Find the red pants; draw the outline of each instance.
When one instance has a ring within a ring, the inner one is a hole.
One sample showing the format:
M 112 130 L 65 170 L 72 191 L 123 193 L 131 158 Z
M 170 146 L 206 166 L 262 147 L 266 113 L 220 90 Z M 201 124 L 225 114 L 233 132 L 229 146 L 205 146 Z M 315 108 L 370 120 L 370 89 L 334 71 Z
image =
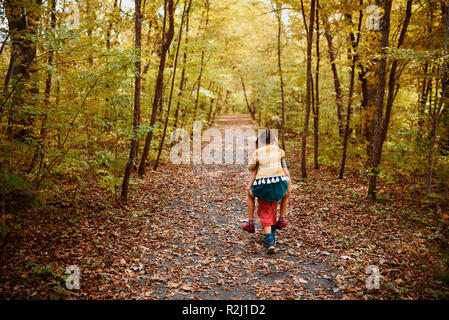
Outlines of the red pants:
M 260 219 L 263 228 L 264 227 L 270 226 L 272 225 L 276 225 L 277 213 L 277 207 L 278 201 L 269 202 L 262 199 L 258 198 L 258 208 L 257 213 Z

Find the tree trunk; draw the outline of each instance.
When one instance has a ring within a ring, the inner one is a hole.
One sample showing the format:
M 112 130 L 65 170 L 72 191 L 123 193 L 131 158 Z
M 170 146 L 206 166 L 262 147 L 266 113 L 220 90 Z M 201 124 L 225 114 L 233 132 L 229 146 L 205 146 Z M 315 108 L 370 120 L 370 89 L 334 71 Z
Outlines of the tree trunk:
M 106 47 L 108 50 L 111 49 L 111 33 L 114 20 L 117 14 L 117 9 L 118 1 L 116 0 L 114 0 L 112 13 L 112 17 L 109 18 L 108 29 L 107 27 L 106 36 Z
M 417 137 L 418 141 L 421 141 L 422 137 L 422 132 L 425 120 L 424 117 L 425 106 L 427 102 L 427 93 L 428 81 L 427 77 L 428 69 L 429 64 L 426 62 L 424 67 L 422 85 L 418 103 L 419 107 L 418 114 L 419 112 L 418 125 L 418 133 Z
M 183 67 L 182 69 L 178 96 L 176 109 L 175 114 L 175 118 L 174 127 L 176 130 L 178 121 L 180 109 L 180 105 L 183 94 L 184 87 L 188 80 L 185 76 L 187 60 L 188 48 L 188 43 L 189 37 L 188 39 L 190 14 L 191 4 L 189 4 L 189 9 L 187 13 L 186 14 L 186 19 L 185 40 L 185 46 L 183 54 Z
M 214 105 L 215 99 L 216 98 L 211 98 L 208 116 L 207 121 L 208 124 L 210 124 L 210 122 L 211 118 Z
M 350 132 L 350 125 L 352 110 L 353 95 L 354 89 L 355 74 L 355 70 L 356 64 L 358 60 L 358 53 L 356 53 L 360 39 L 361 33 L 360 35 L 362 21 L 363 17 L 363 12 L 364 11 L 360 10 L 357 31 L 357 38 L 351 31 L 350 37 L 351 43 L 351 47 L 348 51 L 350 52 L 349 56 L 352 57 L 350 79 L 348 99 L 348 103 L 347 107 L 345 128 L 343 144 L 343 151 L 342 158 L 339 175 L 339 179 L 343 179 L 345 167 L 347 153 L 347 149 Z M 360 0 L 360 6 L 364 5 L 363 4 L 363 0 Z M 352 17 L 351 22 L 352 24 Z
M 0 121 L 1 121 L 5 109 L 5 105 L 7 100 L 11 95 L 13 90 L 8 95 L 9 86 L 10 80 L 11 82 L 12 75 L 14 72 L 15 61 L 16 61 L 18 54 L 18 52 L 14 50 L 14 47 L 11 51 L 9 64 L 6 76 L 5 75 L 3 94 L 4 92 L 5 97 L 0 107 Z
M 381 57 L 379 60 L 379 67 L 377 91 L 376 102 L 376 110 L 374 122 L 373 151 L 371 161 L 371 171 L 368 188 L 368 195 L 375 199 L 376 195 L 377 181 L 377 177 L 379 172 L 379 168 L 381 154 L 382 140 L 382 116 L 384 104 L 384 99 L 386 83 L 386 76 L 387 62 L 386 51 L 389 43 L 390 25 L 390 19 L 392 3 L 392 0 L 383 0 L 384 15 L 381 19 L 381 30 L 382 34 L 381 41 Z
M 198 84 L 196 94 L 194 109 L 193 116 L 193 121 L 195 121 L 196 119 L 196 114 L 199 102 L 200 91 L 204 65 L 204 58 L 205 52 L 203 47 L 201 51 L 201 59 L 200 70 L 198 80 Z M 205 1 L 206 11 L 206 19 L 204 31 L 205 32 L 207 28 L 209 20 L 209 1 L 207 0 Z M 192 130 L 193 128 L 193 122 L 192 123 Z
M 314 169 L 319 169 L 319 163 L 318 159 L 319 151 L 319 110 L 320 106 L 319 91 L 319 73 L 320 61 L 319 40 L 320 36 L 319 29 L 319 2 L 320 1 L 316 0 L 316 27 L 317 31 L 316 40 L 316 61 L 315 84 L 315 99 L 312 110 L 313 112 L 314 134 Z
M 5 14 L 8 20 L 9 34 L 12 44 L 10 65 L 5 83 L 9 85 L 10 80 L 15 80 L 15 84 L 2 103 L 1 110 L 2 114 L 7 101 L 11 98 L 10 109 L 8 117 L 8 138 L 24 142 L 26 137 L 30 134 L 34 116 L 26 112 L 21 112 L 24 105 L 33 103 L 27 99 L 39 92 L 37 81 L 31 78 L 32 74 L 36 72 L 33 66 L 37 51 L 33 37 L 37 35 L 41 10 L 42 0 L 31 0 L 24 3 L 12 0 L 6 0 L 3 5 Z M 24 94 L 16 95 L 12 94 L 17 90 L 24 90 Z
M 281 101 L 281 130 L 280 130 L 282 149 L 286 150 L 285 149 L 285 136 L 284 132 L 285 124 L 285 105 L 284 88 L 282 68 L 281 61 L 281 39 L 282 25 L 281 14 L 282 6 L 279 6 L 276 1 L 277 17 L 278 30 L 277 39 L 277 48 L 278 66 L 278 70 L 280 79 Z
M 343 112 L 341 83 L 339 77 L 338 72 L 335 61 L 336 57 L 335 52 L 333 46 L 333 37 L 329 34 L 327 30 L 325 30 L 325 36 L 327 40 L 329 57 L 333 76 L 335 92 L 336 99 L 337 111 L 338 131 L 340 136 L 342 136 L 344 131 L 343 130 L 344 127 L 343 122 Z
M 226 94 L 222 104 L 218 104 L 218 100 L 217 103 L 217 107 L 214 112 L 212 119 L 212 124 L 215 120 L 216 115 L 219 115 L 222 109 L 222 108 L 223 105 L 227 105 L 228 101 L 228 99 L 230 92 L 229 90 L 226 90 Z
M 213 124 L 214 123 L 216 114 L 219 107 L 220 100 L 221 96 L 221 91 L 223 91 L 219 88 L 218 90 L 218 94 L 217 98 L 215 102 L 215 107 L 213 109 L 210 121 L 208 122 L 211 124 Z
M 89 38 L 89 42 L 93 43 L 93 39 L 92 37 L 94 28 L 92 24 L 96 19 L 95 5 L 94 3 L 94 8 L 91 7 L 91 0 L 87 0 L 86 3 L 86 15 L 87 15 L 86 19 L 87 23 L 88 21 L 87 34 Z M 88 60 L 89 65 L 93 65 L 94 61 L 93 55 L 89 55 Z
M 448 98 L 447 95 L 447 88 L 449 84 L 449 60 L 445 57 L 445 61 L 443 66 L 444 70 L 443 74 L 442 83 L 441 95 L 438 104 L 434 110 L 433 114 L 431 131 L 430 136 L 430 142 L 428 159 L 428 163 L 426 173 L 426 194 L 428 197 L 431 193 L 433 164 L 437 132 L 438 128 L 439 119 L 443 109 L 443 104 L 446 104 Z M 444 52 L 445 56 L 447 56 L 448 52 L 449 38 L 449 4 L 448 2 L 443 10 L 446 10 L 446 18 Z
M 392 64 L 390 71 L 388 87 L 389 85 L 385 113 L 382 120 L 383 108 L 383 97 L 379 91 L 378 94 L 376 104 L 376 111 L 375 134 L 373 142 L 372 174 L 370 178 L 369 191 L 369 195 L 375 199 L 377 173 L 378 175 L 378 167 L 381 161 L 383 145 L 384 141 L 385 141 L 390 119 L 392 107 L 394 101 L 396 89 L 395 83 L 398 77 L 396 76 L 397 68 L 397 59 Z M 411 16 L 412 0 L 408 0 L 406 12 L 397 47 L 399 48 L 403 45 L 408 26 Z M 385 84 L 380 82 L 379 83 L 379 89 L 385 91 Z M 381 111 L 378 110 L 380 104 L 379 99 L 382 99 Z M 385 48 L 388 44 L 383 43 L 383 48 Z M 381 68 L 383 68 L 382 59 L 381 61 Z M 379 125 L 379 116 L 381 122 Z
M 216 89 L 215 89 L 213 84 L 215 84 L 212 80 L 210 87 L 212 87 L 208 90 L 212 91 L 212 92 L 214 96 L 210 98 L 209 106 L 209 110 L 207 118 L 207 123 L 210 124 L 211 116 L 212 116 L 212 112 L 215 100 L 215 92 L 218 88 L 218 84 Z
M 381 138 L 381 144 L 383 144 L 386 138 L 387 133 L 393 104 L 395 96 L 396 85 L 396 81 L 398 81 L 397 73 L 398 61 L 394 60 L 390 69 L 389 81 L 388 86 L 388 93 L 387 98 L 385 115 L 383 120 Z M 405 16 L 404 21 L 399 38 L 397 48 L 399 48 L 403 45 L 410 20 L 412 12 L 412 0 L 408 0 L 407 3 Z M 381 145 L 380 153 L 382 153 L 382 147 Z
M 166 134 L 167 127 L 169 119 L 171 105 L 174 86 L 175 79 L 176 75 L 178 58 L 179 54 L 179 50 L 182 37 L 182 29 L 183 27 L 185 14 L 187 9 L 187 15 L 190 9 L 191 1 L 193 0 L 189 0 L 188 9 L 187 8 L 187 0 L 185 0 L 184 6 L 180 25 L 179 32 L 177 47 L 174 60 L 173 72 L 171 85 L 169 97 L 165 122 L 157 157 L 154 167 L 154 170 L 158 170 L 157 169 L 162 151 Z
M 140 162 L 139 169 L 138 173 L 140 177 L 144 176 L 145 172 L 146 161 L 148 156 L 152 140 L 153 134 L 153 128 L 156 121 L 158 110 L 159 104 L 162 98 L 163 92 L 163 79 L 166 59 L 167 53 L 174 35 L 174 7 L 173 0 L 164 0 L 164 19 L 163 38 L 161 50 L 161 55 L 156 83 L 155 91 L 152 108 L 152 112 L 149 125 L 152 129 L 148 131 L 146 136 L 145 143 Z M 165 29 L 167 14 L 168 10 L 169 26 L 166 36 L 165 33 Z
M 133 133 L 131 143 L 130 152 L 124 175 L 122 186 L 121 197 L 122 201 L 126 203 L 127 201 L 129 182 L 134 164 L 134 160 L 136 156 L 138 143 L 138 132 L 140 124 L 140 110 L 141 88 L 141 33 L 142 25 L 141 4 L 141 0 L 135 0 L 135 47 L 137 58 L 135 65 L 136 73 L 134 81 L 134 101 L 133 124 Z
M 240 77 L 243 89 L 244 96 L 248 110 L 249 111 L 252 118 L 253 119 L 255 120 L 255 116 L 253 111 L 248 101 L 247 94 L 246 95 L 246 90 L 244 82 L 242 75 L 240 75 Z
M 42 158 L 44 153 L 44 143 L 47 133 L 47 113 L 43 113 L 42 120 L 39 137 L 40 141 L 39 140 L 38 146 L 35 151 L 28 171 L 30 173 L 34 168 L 38 157 Z M 50 96 L 52 84 L 52 74 L 49 70 L 46 78 L 44 95 L 45 99 L 44 102 L 44 106 L 50 106 Z M 57 0 L 51 0 L 50 3 L 51 4 L 50 8 L 51 12 L 50 17 L 50 34 L 55 35 L 56 19 L 56 6 Z M 53 49 L 50 45 L 48 55 L 48 65 L 53 66 L 54 53 Z
M 306 106 L 304 120 L 302 139 L 301 150 L 301 167 L 302 177 L 305 178 L 307 177 L 307 162 L 306 153 L 308 130 L 310 114 L 312 97 L 312 75 L 311 68 L 312 52 L 313 29 L 315 13 L 315 0 L 311 0 L 310 16 L 309 21 L 309 25 L 307 35 L 307 83 Z M 301 0 L 301 4 L 303 1 Z M 306 26 L 307 29 L 307 23 Z

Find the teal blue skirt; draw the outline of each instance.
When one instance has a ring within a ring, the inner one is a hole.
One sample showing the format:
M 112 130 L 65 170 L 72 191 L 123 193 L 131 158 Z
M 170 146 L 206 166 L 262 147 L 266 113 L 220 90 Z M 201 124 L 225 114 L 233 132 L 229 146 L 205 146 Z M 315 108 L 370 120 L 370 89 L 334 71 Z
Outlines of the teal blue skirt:
M 279 201 L 283 199 L 287 190 L 288 186 L 288 181 L 280 181 L 275 183 L 265 184 L 252 185 L 251 190 L 254 196 L 269 202 Z

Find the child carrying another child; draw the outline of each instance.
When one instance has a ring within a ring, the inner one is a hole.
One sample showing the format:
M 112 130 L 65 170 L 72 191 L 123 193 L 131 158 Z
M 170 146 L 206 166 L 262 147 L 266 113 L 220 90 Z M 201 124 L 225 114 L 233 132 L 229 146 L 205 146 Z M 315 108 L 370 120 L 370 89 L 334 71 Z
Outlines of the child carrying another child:
M 284 217 L 288 203 L 290 174 L 285 163 L 285 151 L 279 148 L 276 143 L 277 141 L 274 133 L 269 129 L 265 129 L 261 133 L 256 141 L 256 148 L 247 167 L 251 172 L 248 188 L 248 209 L 249 221 L 243 225 L 243 230 L 253 233 L 255 231 L 254 222 L 254 214 L 255 198 L 258 197 L 258 208 L 257 212 L 262 225 L 269 253 L 275 253 L 275 233 L 276 229 L 281 229 L 287 225 Z M 281 200 L 279 220 L 276 221 L 277 217 L 277 204 Z

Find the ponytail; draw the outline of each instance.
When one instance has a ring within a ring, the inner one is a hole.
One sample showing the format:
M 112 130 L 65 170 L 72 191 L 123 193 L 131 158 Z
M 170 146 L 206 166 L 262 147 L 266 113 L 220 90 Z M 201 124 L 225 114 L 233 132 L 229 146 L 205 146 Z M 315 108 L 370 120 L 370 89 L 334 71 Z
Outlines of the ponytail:
M 256 148 L 259 148 L 259 142 L 260 142 L 264 145 L 272 144 L 272 143 L 276 142 L 276 136 L 272 133 L 271 129 L 267 129 L 269 128 L 265 129 L 264 129 L 256 139 Z

